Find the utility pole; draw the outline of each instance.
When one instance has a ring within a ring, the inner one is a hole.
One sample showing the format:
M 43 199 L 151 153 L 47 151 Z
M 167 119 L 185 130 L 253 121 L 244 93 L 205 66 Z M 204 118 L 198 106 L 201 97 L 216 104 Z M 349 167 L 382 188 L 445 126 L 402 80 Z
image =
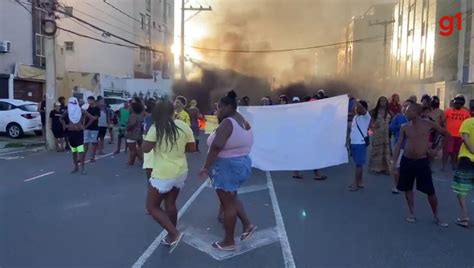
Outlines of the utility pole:
M 393 19 L 391 20 L 386 20 L 379 22 L 377 19 L 375 23 L 371 23 L 373 22 L 369 21 L 369 26 L 383 26 L 384 28 L 384 53 L 383 74 L 383 81 L 385 82 L 387 75 L 387 59 L 388 55 L 387 52 L 388 52 L 387 48 L 388 42 L 387 38 L 388 26 L 396 22 Z
M 181 80 L 185 80 L 186 79 L 185 74 L 185 54 L 184 56 L 185 48 L 185 12 L 188 11 L 194 11 L 198 12 L 207 11 L 212 11 L 212 7 L 210 6 L 204 9 L 201 5 L 198 9 L 192 6 L 188 7 L 185 7 L 187 1 L 183 0 L 181 2 L 181 33 L 180 42 L 181 40 L 180 47 L 180 66 Z
M 55 46 L 56 42 L 55 37 L 56 32 L 55 15 L 54 10 L 56 9 L 57 1 L 55 0 L 44 0 L 40 1 L 44 6 L 44 19 L 42 22 L 41 28 L 45 35 L 44 40 L 45 49 L 46 69 L 46 110 L 45 108 L 46 125 L 45 129 L 46 145 L 47 150 L 53 150 L 55 147 L 54 137 L 51 128 L 51 120 L 49 120 L 49 115 L 53 107 L 56 100 L 56 69 L 55 67 L 56 63 Z

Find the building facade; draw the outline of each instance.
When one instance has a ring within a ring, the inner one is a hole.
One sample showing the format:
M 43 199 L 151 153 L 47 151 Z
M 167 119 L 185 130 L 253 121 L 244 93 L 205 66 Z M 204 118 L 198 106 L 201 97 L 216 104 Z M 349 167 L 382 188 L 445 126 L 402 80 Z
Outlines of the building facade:
M 459 11 L 459 1 L 431 0 L 400 0 L 397 4 L 394 12 L 395 24 L 391 49 L 391 72 L 392 78 L 417 81 L 428 83 L 434 83 L 444 81 L 451 81 L 456 80 L 457 74 L 458 42 L 458 31 L 453 31 L 450 36 L 444 36 L 440 34 L 441 31 L 439 22 L 443 16 L 452 15 Z
M 389 61 L 388 58 L 388 53 L 390 50 L 390 42 L 391 38 L 394 4 L 379 4 L 371 6 L 362 16 L 352 17 L 350 24 L 343 30 L 343 35 L 346 45 L 340 49 L 338 59 L 338 73 L 341 74 L 368 77 L 366 76 L 377 77 L 385 77 L 384 68 L 388 68 Z M 387 46 L 387 53 L 385 53 L 385 46 Z M 386 37 L 387 43 L 384 42 L 384 37 Z M 386 23 L 386 31 L 384 25 Z

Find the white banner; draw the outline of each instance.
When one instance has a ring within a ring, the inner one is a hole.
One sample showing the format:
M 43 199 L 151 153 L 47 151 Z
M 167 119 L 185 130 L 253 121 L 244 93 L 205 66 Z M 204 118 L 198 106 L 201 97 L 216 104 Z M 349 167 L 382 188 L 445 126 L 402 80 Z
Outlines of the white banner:
M 251 124 L 254 134 L 254 144 L 251 155 L 253 167 L 266 171 L 279 171 L 310 170 L 348 163 L 348 153 L 345 145 L 346 141 L 348 110 L 348 95 L 340 96 L 316 101 L 296 104 L 268 106 L 239 107 L 239 111 Z

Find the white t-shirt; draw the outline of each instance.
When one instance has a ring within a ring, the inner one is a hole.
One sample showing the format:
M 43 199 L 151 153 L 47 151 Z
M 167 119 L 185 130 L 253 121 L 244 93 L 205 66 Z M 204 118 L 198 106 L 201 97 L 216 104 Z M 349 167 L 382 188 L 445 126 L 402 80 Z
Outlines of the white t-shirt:
M 357 115 L 353 118 L 351 130 L 351 144 L 365 144 L 364 137 L 368 136 L 368 129 L 370 124 L 371 118 L 369 112 L 365 112 L 367 113 L 364 115 Z M 361 135 L 361 131 L 365 135 L 363 136 Z M 358 128 L 357 123 L 360 129 L 361 130 L 360 132 Z

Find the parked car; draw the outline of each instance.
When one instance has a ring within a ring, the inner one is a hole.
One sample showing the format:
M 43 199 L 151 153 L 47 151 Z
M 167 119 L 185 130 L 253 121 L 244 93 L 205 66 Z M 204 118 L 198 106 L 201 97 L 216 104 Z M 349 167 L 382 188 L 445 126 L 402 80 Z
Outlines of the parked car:
M 14 99 L 0 99 L 0 132 L 6 132 L 9 137 L 16 139 L 22 137 L 25 132 L 35 132 L 35 134 L 40 135 L 42 134 L 42 126 L 40 113 L 38 111 L 38 104 L 33 102 Z
M 117 97 L 105 97 L 104 100 L 106 104 L 106 105 L 110 105 L 110 107 L 114 112 L 118 112 L 120 109 L 124 107 L 124 103 L 128 101 L 127 100 L 123 98 Z

